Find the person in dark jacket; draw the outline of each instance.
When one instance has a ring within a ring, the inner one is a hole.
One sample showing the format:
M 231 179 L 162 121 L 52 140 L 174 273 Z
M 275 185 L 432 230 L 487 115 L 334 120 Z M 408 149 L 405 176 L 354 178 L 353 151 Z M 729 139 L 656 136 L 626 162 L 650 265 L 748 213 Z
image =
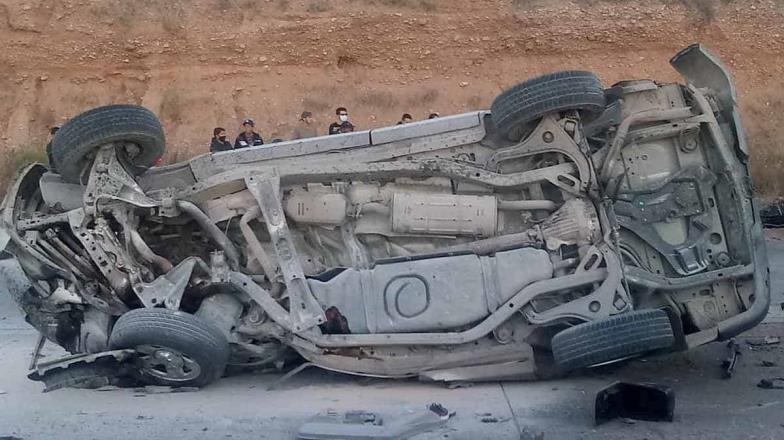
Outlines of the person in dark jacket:
M 314 118 L 312 112 L 308 111 L 303 111 L 296 127 L 293 133 L 293 139 L 302 139 L 314 137 L 318 136 Z
M 339 107 L 336 109 L 336 113 L 338 120 L 329 125 L 328 134 L 331 135 L 343 133 L 348 132 L 346 129 L 346 125 L 351 126 L 351 131 L 354 131 L 354 126 L 348 120 L 348 113 L 346 107 Z
M 50 128 L 50 133 L 49 140 L 46 146 L 46 150 L 50 171 L 57 173 L 53 159 L 52 148 L 52 141 L 55 135 L 60 128 L 59 126 L 55 126 Z
M 350 133 L 354 131 L 354 126 L 350 122 L 346 121 L 340 125 L 339 129 L 339 133 Z
M 226 130 L 221 127 L 216 127 L 213 132 L 213 136 L 210 147 L 210 152 L 213 153 L 232 150 L 233 148 L 231 143 L 226 140 Z
M 244 131 L 239 134 L 236 139 L 234 145 L 234 149 L 245 148 L 255 146 L 259 146 L 264 144 L 262 137 L 258 133 L 254 131 L 255 123 L 252 119 L 246 119 L 242 125 Z

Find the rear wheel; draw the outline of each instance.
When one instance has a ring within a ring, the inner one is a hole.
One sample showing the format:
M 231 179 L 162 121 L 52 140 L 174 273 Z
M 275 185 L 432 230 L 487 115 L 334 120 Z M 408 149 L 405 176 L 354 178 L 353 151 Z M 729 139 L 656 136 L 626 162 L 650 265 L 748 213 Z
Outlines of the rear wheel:
M 121 316 L 113 328 L 109 343 L 113 349 L 129 348 L 137 351 L 137 370 L 139 378 L 143 381 L 151 384 L 173 386 L 203 386 L 219 378 L 222 374 L 228 361 L 230 351 L 228 342 L 222 332 L 209 323 L 196 316 L 182 312 L 159 308 L 133 310 Z
M 639 355 L 655 350 L 672 347 L 675 341 L 672 326 L 666 312 L 662 310 L 639 310 L 577 325 L 556 334 L 551 342 L 554 359 L 558 367 L 564 370 L 572 370 L 592 366 Z
M 598 78 L 592 72 L 576 71 L 563 71 L 549 74 L 534 78 L 507 89 L 496 98 L 491 107 L 491 116 L 498 130 L 511 141 L 520 141 L 532 130 L 535 122 L 550 113 L 572 110 L 579 110 L 583 121 L 592 120 L 603 112 L 605 107 L 605 98 L 604 89 Z
M 65 123 L 52 140 L 51 157 L 55 170 L 60 173 L 64 180 L 73 183 L 81 183 L 83 176 L 92 162 L 98 149 L 106 144 L 114 144 L 120 157 L 130 165 L 128 171 L 134 175 L 138 175 L 151 166 L 163 155 L 165 142 L 163 130 L 159 120 L 151 111 L 143 107 L 132 105 L 112 105 L 93 109 L 78 115 Z

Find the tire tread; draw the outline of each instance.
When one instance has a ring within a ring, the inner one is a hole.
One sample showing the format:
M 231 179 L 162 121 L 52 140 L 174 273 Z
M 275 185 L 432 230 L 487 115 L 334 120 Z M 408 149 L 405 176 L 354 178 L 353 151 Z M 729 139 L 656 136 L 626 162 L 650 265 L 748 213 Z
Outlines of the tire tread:
M 79 183 L 80 174 L 86 163 L 87 155 L 102 145 L 113 142 L 133 142 L 140 146 L 142 152 L 134 160 L 134 166 L 142 168 L 150 167 L 164 152 L 165 138 L 161 124 L 156 115 L 146 108 L 134 105 L 120 104 L 98 107 L 78 115 L 67 122 L 57 133 L 52 141 L 52 157 L 56 169 L 67 182 Z
M 589 120 L 597 116 L 605 109 L 605 98 L 604 89 L 601 83 L 593 73 L 584 71 L 561 71 L 534 78 L 507 89 L 496 98 L 491 107 L 492 119 L 499 130 L 505 135 L 510 137 L 516 128 L 540 118 L 549 113 L 573 109 L 582 111 L 583 120 Z
M 157 378 L 145 377 L 143 379 L 162 385 L 187 386 L 202 386 L 220 377 L 229 359 L 230 349 L 228 342 L 222 332 L 211 324 L 193 315 L 183 312 L 160 308 L 142 308 L 129 311 L 120 317 L 115 324 L 110 337 L 109 343 L 112 348 L 134 348 L 141 345 L 157 345 L 176 349 L 194 358 L 202 369 L 203 374 L 187 383 L 168 383 Z
M 586 367 L 651 351 L 671 347 L 675 342 L 673 329 L 668 316 L 663 310 L 640 310 L 577 325 L 555 335 L 552 340 L 552 350 L 556 364 L 565 370 L 569 370 Z

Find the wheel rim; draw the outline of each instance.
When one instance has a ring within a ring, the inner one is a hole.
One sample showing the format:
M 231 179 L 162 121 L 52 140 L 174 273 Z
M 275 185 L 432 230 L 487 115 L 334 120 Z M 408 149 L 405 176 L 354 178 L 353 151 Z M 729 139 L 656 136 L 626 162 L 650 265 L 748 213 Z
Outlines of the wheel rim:
M 164 380 L 172 382 L 184 382 L 192 380 L 196 378 L 200 375 L 201 371 L 200 365 L 190 357 L 177 350 L 166 347 L 150 345 L 136 347 L 140 363 L 140 371 L 144 374 Z

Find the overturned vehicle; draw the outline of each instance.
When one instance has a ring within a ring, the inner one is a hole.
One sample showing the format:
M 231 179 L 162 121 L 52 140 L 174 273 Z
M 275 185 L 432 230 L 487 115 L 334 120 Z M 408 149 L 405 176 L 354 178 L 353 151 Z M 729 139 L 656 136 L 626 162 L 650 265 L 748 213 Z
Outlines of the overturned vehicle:
M 52 141 L 52 170 L 36 163 L 26 168 L 7 194 L 2 211 L 4 255 L 16 260 L 30 284 L 12 293 L 31 325 L 70 352 L 98 356 L 119 352 L 141 380 L 154 384 L 202 386 L 220 377 L 228 366 L 281 365 L 294 354 L 323 369 L 371 376 L 473 381 L 534 378 L 655 352 L 682 350 L 731 337 L 761 322 L 769 305 L 768 267 L 747 164 L 748 154 L 737 110 L 734 85 L 719 61 L 697 44 L 678 53 L 670 62 L 686 79 L 686 86 L 636 79 L 605 88 L 591 72 L 556 72 L 524 82 L 498 95 L 490 111 L 479 111 L 404 125 L 199 156 L 185 163 L 149 168 L 163 152 L 164 136 L 157 118 L 145 108 L 124 105 L 96 108 L 69 120 Z

